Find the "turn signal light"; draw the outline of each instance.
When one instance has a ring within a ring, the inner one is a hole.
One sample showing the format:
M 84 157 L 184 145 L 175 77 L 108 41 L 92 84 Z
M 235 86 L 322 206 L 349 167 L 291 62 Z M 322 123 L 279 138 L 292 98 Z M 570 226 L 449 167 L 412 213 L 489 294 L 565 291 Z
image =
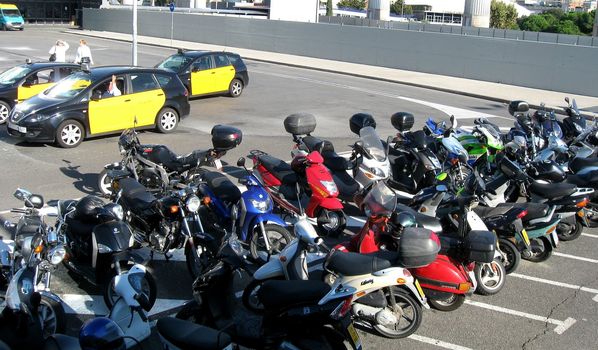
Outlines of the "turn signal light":
M 207 204 L 211 203 L 211 198 L 208 196 L 207 196 L 203 198 L 203 201 L 204 205 L 209 205 Z
M 361 297 L 367 293 L 365 291 L 361 291 L 357 293 L 356 292 L 356 297 L 359 297 L 357 298 Z
M 524 217 L 528 214 L 528 211 L 526 210 L 524 210 L 516 216 L 518 217 L 516 218 L 520 219 Z
M 284 262 L 288 261 L 287 260 L 286 256 L 282 255 L 279 257 L 279 260 L 284 263 Z
M 34 249 L 34 253 L 38 254 L 42 252 L 43 250 L 43 245 L 39 244 L 41 245 L 39 245 Z
M 179 210 L 179 206 L 175 205 L 171 205 L 173 206 L 170 206 L 170 213 L 173 214 L 177 213 Z
M 407 281 L 403 278 L 398 278 L 397 281 L 398 284 L 405 284 L 406 282 Z
M 577 212 L 577 215 L 580 217 L 584 217 L 585 215 L 584 211 L 582 210 L 581 210 Z
M 465 283 L 461 283 L 458 285 L 458 289 L 459 291 L 468 292 L 471 288 L 471 283 L 467 282 Z
M 585 207 L 585 206 L 590 203 L 589 202 L 588 198 L 587 197 L 585 198 L 581 201 L 576 204 L 576 207 L 581 208 Z

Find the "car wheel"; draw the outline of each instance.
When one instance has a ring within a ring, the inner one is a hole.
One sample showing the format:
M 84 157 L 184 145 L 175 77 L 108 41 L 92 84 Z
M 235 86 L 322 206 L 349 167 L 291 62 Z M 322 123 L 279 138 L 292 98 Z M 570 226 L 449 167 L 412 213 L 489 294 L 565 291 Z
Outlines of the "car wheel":
M 244 87 L 242 82 L 238 79 L 233 79 L 230 84 L 229 87 L 229 95 L 234 98 L 241 96 Z
M 2 124 L 6 122 L 8 118 L 8 116 L 11 110 L 11 108 L 9 104 L 3 101 L 0 101 L 0 124 Z
M 174 109 L 166 107 L 162 109 L 158 114 L 156 121 L 156 126 L 159 132 L 163 133 L 167 133 L 171 132 L 175 130 L 178 124 L 179 118 L 177 113 Z
M 65 148 L 72 148 L 76 147 L 81 143 L 84 138 L 84 129 L 82 125 L 78 121 L 72 120 L 66 120 L 61 123 L 57 128 L 55 137 L 57 142 L 60 147 Z

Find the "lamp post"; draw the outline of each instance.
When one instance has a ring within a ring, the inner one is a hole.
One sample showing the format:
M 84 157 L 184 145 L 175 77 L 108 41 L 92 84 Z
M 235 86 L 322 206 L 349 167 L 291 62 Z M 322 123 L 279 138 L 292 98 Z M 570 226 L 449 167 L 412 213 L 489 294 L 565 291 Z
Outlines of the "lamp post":
M 132 37 L 133 35 L 132 42 L 132 64 L 133 66 L 137 66 L 137 5 L 137 0 L 133 0 L 133 32 Z

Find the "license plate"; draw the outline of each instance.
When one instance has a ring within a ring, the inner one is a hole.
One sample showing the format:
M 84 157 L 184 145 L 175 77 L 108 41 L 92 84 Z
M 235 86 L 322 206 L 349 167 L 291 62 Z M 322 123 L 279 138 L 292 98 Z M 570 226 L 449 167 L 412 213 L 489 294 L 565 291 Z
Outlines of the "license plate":
M 527 246 L 529 247 L 530 245 L 530 241 L 526 230 L 524 229 L 522 229 L 521 234 L 526 245 Z
M 22 133 L 26 133 L 26 127 L 21 127 L 11 123 L 8 123 L 8 128 L 15 130 L 16 130 Z
M 361 349 L 362 345 L 361 344 L 361 340 L 359 335 L 356 331 L 352 322 L 347 326 L 347 331 L 351 339 L 351 341 L 354 347 L 354 349 Z
M 557 234 L 556 229 L 551 232 L 551 235 L 554 241 L 556 247 L 557 244 L 558 246 L 559 239 Z
M 416 279 L 414 283 L 420 295 L 420 296 L 422 299 L 425 298 L 425 295 L 422 288 L 421 287 L 418 280 Z
M 219 170 L 222 168 L 222 163 L 220 159 L 216 159 L 214 162 L 215 167 Z

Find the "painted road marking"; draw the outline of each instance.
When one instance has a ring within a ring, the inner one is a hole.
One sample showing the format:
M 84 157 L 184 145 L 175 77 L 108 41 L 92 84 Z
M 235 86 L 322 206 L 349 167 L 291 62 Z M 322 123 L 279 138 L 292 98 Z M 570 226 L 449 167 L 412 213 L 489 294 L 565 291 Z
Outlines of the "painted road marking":
M 576 320 L 570 317 L 563 321 L 523 312 L 502 307 L 479 302 L 474 301 L 470 300 L 466 300 L 465 303 L 470 305 L 479 307 L 487 309 L 494 311 L 508 314 L 516 316 L 522 317 L 547 323 L 557 326 L 553 331 L 560 335 L 576 323 Z
M 598 238 L 598 235 L 585 233 L 581 233 L 582 236 L 584 236 L 592 238 Z
M 471 348 L 469 348 L 454 344 L 435 339 L 415 334 L 411 334 L 408 338 L 414 340 L 433 345 L 443 348 L 447 349 L 456 350 L 471 350 Z
M 589 258 L 576 256 L 574 255 L 566 254 L 558 252 L 553 252 L 553 255 L 556 256 L 577 260 L 598 264 L 598 260 Z
M 63 302 L 63 305 L 66 313 L 70 314 L 89 315 L 107 315 L 110 311 L 105 304 L 102 296 L 97 295 L 75 294 L 63 294 L 59 296 Z M 156 299 L 156 301 L 149 313 L 150 316 L 154 314 L 161 313 L 171 309 L 176 308 L 188 301 L 189 300 L 169 299 Z
M 514 277 L 532 281 L 556 286 L 586 292 L 593 294 L 595 294 L 593 300 L 598 302 L 598 289 L 595 289 L 587 287 L 571 284 L 555 281 L 550 280 L 536 277 L 524 275 L 516 273 L 511 273 L 508 277 Z

